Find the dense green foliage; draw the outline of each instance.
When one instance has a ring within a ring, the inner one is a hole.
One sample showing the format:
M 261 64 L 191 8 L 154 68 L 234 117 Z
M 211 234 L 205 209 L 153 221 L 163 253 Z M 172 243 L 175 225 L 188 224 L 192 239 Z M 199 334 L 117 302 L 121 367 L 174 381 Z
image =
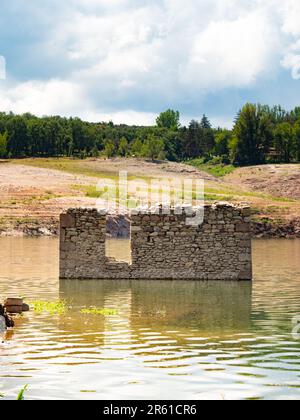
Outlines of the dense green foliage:
M 174 161 L 195 161 L 202 164 L 207 164 L 213 168 L 217 163 L 223 165 L 253 165 L 268 162 L 278 162 L 287 163 L 300 161 L 300 106 L 288 113 L 280 107 L 272 107 L 250 104 L 246 104 L 237 115 L 233 130 L 227 130 L 219 128 L 212 128 L 211 123 L 205 115 L 200 121 L 192 120 L 187 127 L 180 125 L 180 116 L 178 111 L 168 110 L 160 114 L 156 120 L 157 125 L 150 127 L 138 126 L 116 125 L 112 123 L 89 123 L 76 118 L 64 118 L 57 116 L 39 118 L 30 114 L 19 115 L 0 113 L 0 158 L 45 157 L 65 156 L 82 158 L 104 156 L 110 158 L 116 156 L 126 157 L 130 156 L 143 157 L 153 159 L 166 159 Z
M 4 158 L 7 154 L 7 139 L 8 135 L 7 132 L 3 132 L 5 133 L 0 133 L 0 158 Z
M 180 128 L 180 115 L 178 111 L 175 111 L 170 109 L 166 111 L 161 113 L 156 120 L 156 122 L 158 127 L 176 131 Z

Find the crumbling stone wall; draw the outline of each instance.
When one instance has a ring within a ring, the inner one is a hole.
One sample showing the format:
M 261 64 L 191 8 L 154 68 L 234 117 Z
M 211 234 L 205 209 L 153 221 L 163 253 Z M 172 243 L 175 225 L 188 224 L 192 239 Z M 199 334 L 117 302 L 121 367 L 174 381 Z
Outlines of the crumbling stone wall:
M 186 220 L 191 214 L 186 214 L 185 209 L 179 216 L 173 208 L 170 215 L 146 213 L 142 211 L 131 215 L 131 238 L 132 264 L 118 262 L 105 256 L 106 224 L 106 211 L 100 212 L 94 209 L 72 209 L 61 216 L 60 259 L 60 277 L 71 279 L 157 279 L 252 280 L 251 224 L 250 219 L 250 207 L 234 206 L 226 204 L 205 205 L 204 218 L 204 223 L 199 226 L 187 225 Z

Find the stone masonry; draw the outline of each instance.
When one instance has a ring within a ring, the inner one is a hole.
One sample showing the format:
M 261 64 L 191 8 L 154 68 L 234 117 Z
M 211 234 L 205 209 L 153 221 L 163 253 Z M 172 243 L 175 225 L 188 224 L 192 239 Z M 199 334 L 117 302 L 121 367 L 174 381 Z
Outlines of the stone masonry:
M 61 215 L 60 253 L 60 278 L 67 279 L 161 279 L 169 280 L 173 279 L 226 280 L 252 280 L 252 261 L 250 208 L 243 206 L 233 206 L 229 204 L 222 203 L 204 206 L 204 223 L 199 226 L 192 226 L 188 224 L 186 219 L 191 216 L 183 209 L 181 216 L 172 208 L 169 215 L 163 215 L 161 209 L 156 215 L 151 212 L 140 211 L 131 215 L 131 240 L 132 262 L 129 264 L 106 257 L 105 252 L 107 212 L 94 209 L 71 209 L 66 213 Z

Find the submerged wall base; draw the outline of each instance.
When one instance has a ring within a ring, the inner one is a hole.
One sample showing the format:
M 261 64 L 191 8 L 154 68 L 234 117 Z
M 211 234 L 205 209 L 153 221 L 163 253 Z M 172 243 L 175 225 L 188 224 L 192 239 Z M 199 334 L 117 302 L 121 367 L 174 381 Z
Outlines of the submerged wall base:
M 204 211 L 204 223 L 199 226 L 192 226 L 187 223 L 188 216 L 184 210 L 179 216 L 173 208 L 170 215 L 140 212 L 131 215 L 131 238 L 132 260 L 131 264 L 116 261 L 105 256 L 106 229 L 106 212 L 93 209 L 71 209 L 66 213 L 61 215 L 60 253 L 60 277 L 64 279 L 171 279 L 226 280 L 252 280 L 252 262 L 250 208 L 234 206 L 227 204 L 206 205 Z

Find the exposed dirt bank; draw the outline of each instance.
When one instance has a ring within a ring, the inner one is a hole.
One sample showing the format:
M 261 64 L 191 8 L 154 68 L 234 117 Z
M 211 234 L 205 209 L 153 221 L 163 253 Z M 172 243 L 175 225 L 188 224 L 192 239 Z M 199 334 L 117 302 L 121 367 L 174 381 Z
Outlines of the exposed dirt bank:
M 126 170 L 129 176 L 148 178 L 171 178 L 175 177 L 205 179 L 206 200 L 210 202 L 219 200 L 223 201 L 248 203 L 253 208 L 253 236 L 258 237 L 300 237 L 300 165 L 269 165 L 238 169 L 221 180 L 187 165 L 165 162 L 154 163 L 137 159 L 118 159 L 109 160 L 91 159 L 82 161 L 67 159 L 29 159 L 18 161 L 0 161 L 0 235 L 12 235 L 41 236 L 58 234 L 59 214 L 71 207 L 94 207 L 97 199 L 87 192 L 95 187 L 98 181 L 106 176 L 116 178 L 119 172 Z M 108 232 L 114 237 L 128 235 L 129 223 L 125 218 L 120 223 L 111 217 L 108 224 Z
M 32 167 L 23 165 L 0 162 L 0 235 L 48 235 L 57 234 L 58 230 L 58 218 L 60 213 L 64 210 L 70 207 L 85 206 L 94 206 L 96 200 L 85 196 L 74 188 L 74 185 L 92 185 L 97 183 L 97 179 L 65 173 L 60 171 Z
M 278 197 L 284 197 L 297 200 L 300 200 L 300 164 L 294 164 L 278 165 L 272 164 L 274 165 L 264 165 L 237 169 L 232 173 L 224 177 L 224 181 L 241 186 L 241 185 L 253 191 L 259 191 Z

